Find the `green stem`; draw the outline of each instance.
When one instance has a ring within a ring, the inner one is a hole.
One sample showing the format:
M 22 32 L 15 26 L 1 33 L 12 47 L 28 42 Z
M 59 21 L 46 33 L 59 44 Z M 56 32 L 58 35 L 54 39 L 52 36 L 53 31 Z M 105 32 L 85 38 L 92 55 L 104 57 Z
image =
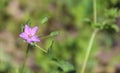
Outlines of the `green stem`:
M 96 25 L 97 21 L 97 13 L 96 6 L 97 8 L 96 4 L 96 0 L 93 0 L 93 20 Z
M 29 50 L 31 45 L 29 43 L 26 51 L 26 52 L 24 61 L 22 66 L 20 70 L 20 73 L 23 73 L 24 71 L 25 64 L 28 56 Z
M 54 36 L 47 35 L 49 36 L 39 37 L 42 39 L 46 39 L 54 37 Z
M 96 34 L 98 30 L 95 30 L 92 35 L 89 43 L 89 46 L 88 46 L 85 58 L 81 72 L 81 73 L 85 73 L 85 70 L 87 63 L 91 50 L 94 39 Z
M 89 56 L 92 48 L 93 43 L 95 36 L 98 31 L 98 29 L 95 29 L 97 30 L 93 30 L 95 31 L 93 32 L 88 46 L 85 58 L 81 72 L 81 73 L 85 73 L 85 70 Z M 97 15 L 96 4 L 96 0 L 93 0 L 93 21 L 95 25 L 97 22 Z
M 39 46 L 35 44 L 34 43 L 35 46 L 44 52 L 47 53 L 47 51 L 43 49 Z

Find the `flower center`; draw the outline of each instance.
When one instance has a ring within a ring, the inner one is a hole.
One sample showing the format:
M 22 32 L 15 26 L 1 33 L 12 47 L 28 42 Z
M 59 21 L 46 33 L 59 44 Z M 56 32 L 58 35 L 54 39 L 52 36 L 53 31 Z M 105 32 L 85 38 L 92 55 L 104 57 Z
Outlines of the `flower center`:
M 28 34 L 28 37 L 31 38 L 32 38 L 32 34 Z

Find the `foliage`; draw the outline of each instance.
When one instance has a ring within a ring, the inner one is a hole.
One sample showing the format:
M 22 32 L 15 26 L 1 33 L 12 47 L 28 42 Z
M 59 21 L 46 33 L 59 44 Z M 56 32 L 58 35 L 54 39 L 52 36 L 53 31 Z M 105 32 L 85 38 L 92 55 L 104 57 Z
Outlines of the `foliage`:
M 82 68 L 85 55 L 90 38 L 90 36 L 92 33 L 94 29 L 100 29 L 100 30 L 97 35 L 93 44 L 92 49 L 87 66 L 86 73 L 95 73 L 95 71 L 99 69 L 99 65 L 101 65 L 103 69 L 105 67 L 109 67 L 115 70 L 116 68 L 115 69 L 116 64 L 119 65 L 119 62 L 120 58 L 118 58 L 119 54 L 119 47 L 120 41 L 119 36 L 120 30 L 119 32 L 120 22 L 120 1 L 118 0 L 96 0 L 97 6 L 97 21 L 96 25 L 93 21 L 93 1 L 91 0 L 30 0 L 32 1 L 26 0 L 0 0 L 0 73 L 19 73 L 19 69 L 24 59 L 24 55 L 26 48 L 27 44 L 19 38 L 20 31 L 21 32 L 23 32 L 24 26 L 26 24 L 28 24 L 33 27 L 33 26 L 37 25 L 39 27 L 39 31 L 37 34 L 40 38 L 40 42 L 36 44 L 38 47 L 33 46 L 30 50 L 29 56 L 27 60 L 25 69 L 25 73 L 77 73 L 75 72 L 80 73 L 81 68 Z M 46 53 L 42 52 L 39 48 L 49 51 Z M 106 62 L 106 55 L 108 59 Z M 103 54 L 104 52 L 104 55 L 100 55 Z

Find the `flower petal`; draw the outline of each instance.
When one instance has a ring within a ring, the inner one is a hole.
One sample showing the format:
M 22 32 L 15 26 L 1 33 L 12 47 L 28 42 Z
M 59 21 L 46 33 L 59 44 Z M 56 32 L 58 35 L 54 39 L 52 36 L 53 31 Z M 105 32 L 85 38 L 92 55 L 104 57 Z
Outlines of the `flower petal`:
M 40 39 L 36 36 L 34 36 L 30 39 L 34 42 L 40 42 Z
M 25 40 L 26 40 L 27 43 L 38 42 L 41 40 L 39 39 L 38 36 L 35 35 L 38 29 L 38 27 L 36 26 L 33 28 L 32 28 L 27 25 L 25 25 L 24 32 L 19 35 L 19 36 Z
M 34 35 L 35 35 L 38 29 L 38 27 L 36 26 L 33 28 L 32 29 L 31 34 Z
M 24 32 L 28 34 L 32 33 L 31 32 L 31 28 L 27 25 L 25 25 Z
M 27 34 L 23 32 L 23 34 L 22 32 L 19 36 L 24 39 L 27 40 L 25 39 L 29 39 L 28 38 Z
M 26 42 L 30 43 L 29 44 L 33 42 L 31 39 L 27 39 Z

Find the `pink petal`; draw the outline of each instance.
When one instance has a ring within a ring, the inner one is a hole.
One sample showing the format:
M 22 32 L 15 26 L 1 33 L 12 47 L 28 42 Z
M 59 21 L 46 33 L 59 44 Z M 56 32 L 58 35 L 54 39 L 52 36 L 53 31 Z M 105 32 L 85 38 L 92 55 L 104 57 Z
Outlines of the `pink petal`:
M 33 28 L 32 29 L 31 34 L 34 35 L 35 35 L 38 29 L 38 27 L 36 26 Z
M 31 39 L 27 39 L 26 42 L 30 43 L 28 44 L 32 43 L 32 40 Z
M 25 25 L 24 32 L 28 34 L 31 33 L 31 28 L 27 25 Z
M 34 36 L 30 39 L 34 42 L 40 42 L 40 39 L 36 36 Z
M 22 32 L 19 36 L 24 39 L 27 40 L 25 39 L 29 39 L 28 38 L 27 34 L 23 32 L 23 34 Z

